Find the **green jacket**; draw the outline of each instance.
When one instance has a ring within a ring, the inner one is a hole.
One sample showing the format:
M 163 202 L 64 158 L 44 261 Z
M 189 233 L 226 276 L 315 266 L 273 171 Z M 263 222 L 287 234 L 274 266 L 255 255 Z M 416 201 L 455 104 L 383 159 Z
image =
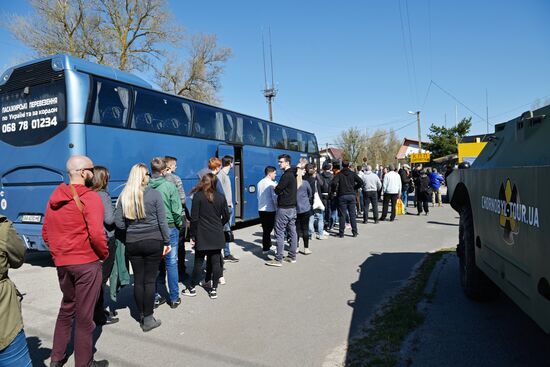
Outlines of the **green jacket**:
M 176 186 L 172 183 L 166 180 L 162 175 L 158 177 L 152 177 L 149 182 L 149 186 L 161 193 L 166 211 L 168 226 L 172 228 L 174 227 L 181 228 L 182 226 L 182 204 Z
M 4 216 L 0 214 L 0 326 L 0 351 L 7 347 L 13 341 L 17 335 L 23 328 L 23 323 L 21 311 L 21 305 L 17 295 L 15 284 L 8 278 L 8 270 L 11 268 L 19 268 L 23 263 L 26 250 L 26 246 L 21 238 L 14 229 L 11 222 Z

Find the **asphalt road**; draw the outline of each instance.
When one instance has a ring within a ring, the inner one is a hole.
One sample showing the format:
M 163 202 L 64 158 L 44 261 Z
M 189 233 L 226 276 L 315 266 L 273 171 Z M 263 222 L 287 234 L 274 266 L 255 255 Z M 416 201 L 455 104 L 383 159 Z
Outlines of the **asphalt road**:
M 425 323 L 411 335 L 403 346 L 401 366 L 444 366 L 451 367 L 470 366 L 489 367 L 538 366 L 542 367 L 550 366 L 549 352 L 550 346 L 550 335 L 546 335 L 525 313 L 503 294 L 495 301 L 483 303 L 470 300 L 463 293 L 460 287 L 458 273 L 458 258 L 453 254 L 444 257 L 433 272 L 427 291 L 435 290 L 435 298 L 421 306 L 426 316 Z
M 235 231 L 236 243 L 232 246 L 234 255 L 241 258 L 240 263 L 226 264 L 226 285 L 220 286 L 218 299 L 212 300 L 200 289 L 196 298 L 184 298 L 180 307 L 174 310 L 162 305 L 154 314 L 163 322 L 161 327 L 145 334 L 132 316 L 136 314 L 131 287 L 122 289 L 117 305 L 120 323 L 97 329 L 96 359 L 108 359 L 112 366 L 325 366 L 340 365 L 344 359 L 346 342 L 364 323 L 384 297 L 402 284 L 426 252 L 456 245 L 458 217 L 447 204 L 442 208 L 433 208 L 429 216 L 406 215 L 393 222 L 359 224 L 359 237 L 331 238 L 323 241 L 313 240 L 311 246 L 313 255 L 299 256 L 297 264 L 286 264 L 281 268 L 265 267 L 261 251 L 261 230 L 258 225 Z M 32 253 L 24 267 L 10 272 L 10 276 L 25 295 L 23 310 L 27 338 L 35 367 L 48 365 L 54 326 L 61 295 L 58 286 L 55 269 L 48 260 L 50 255 Z

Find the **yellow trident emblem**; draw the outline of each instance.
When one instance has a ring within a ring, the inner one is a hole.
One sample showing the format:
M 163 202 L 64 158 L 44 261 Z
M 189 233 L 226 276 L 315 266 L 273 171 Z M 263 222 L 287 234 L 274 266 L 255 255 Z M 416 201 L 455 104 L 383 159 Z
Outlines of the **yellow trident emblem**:
M 515 204 L 519 203 L 519 196 L 518 191 L 515 185 L 512 186 L 510 179 L 507 179 L 505 186 L 501 184 L 499 195 L 499 199 L 505 202 L 505 206 L 500 214 L 500 226 L 504 229 L 503 238 L 507 244 L 511 245 L 514 244 L 513 235 L 517 235 L 519 231 L 519 224 L 515 217 L 512 203 L 514 204 L 515 210 L 518 210 Z

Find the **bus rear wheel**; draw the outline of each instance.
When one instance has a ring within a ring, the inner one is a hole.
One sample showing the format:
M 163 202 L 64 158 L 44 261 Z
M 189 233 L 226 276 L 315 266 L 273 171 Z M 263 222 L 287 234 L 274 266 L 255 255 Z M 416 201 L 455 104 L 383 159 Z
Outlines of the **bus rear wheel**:
M 478 267 L 475 262 L 475 240 L 472 209 L 469 205 L 465 205 L 461 210 L 460 216 L 459 241 L 459 246 L 458 253 L 460 261 L 460 279 L 463 290 L 469 298 L 479 301 L 487 301 L 495 299 L 499 295 L 499 291 L 497 287 Z

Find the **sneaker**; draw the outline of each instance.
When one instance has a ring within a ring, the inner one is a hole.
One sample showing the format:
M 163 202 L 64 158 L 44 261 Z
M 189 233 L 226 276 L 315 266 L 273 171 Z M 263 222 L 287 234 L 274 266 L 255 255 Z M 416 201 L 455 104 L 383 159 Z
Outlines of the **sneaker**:
M 226 281 L 224 277 L 220 277 L 219 280 L 219 284 L 221 285 L 225 285 L 226 283 Z
M 268 266 L 278 267 L 282 267 L 282 262 L 280 261 L 278 261 L 274 259 L 266 262 L 264 263 Z
M 351 225 L 352 224 L 346 223 L 345 228 L 347 229 L 351 229 L 352 228 Z
M 309 255 L 313 252 L 308 248 L 305 248 L 303 252 L 304 255 Z
M 182 295 L 190 297 L 195 297 L 197 295 L 196 290 L 193 286 L 192 288 L 186 288 L 182 290 Z
M 224 256 L 224 261 L 227 261 L 233 263 L 239 262 L 239 259 L 235 257 L 231 254 L 227 256 Z
M 294 258 L 292 258 L 288 256 L 287 256 L 283 259 L 285 262 L 292 263 L 296 263 L 296 259 Z
M 166 298 L 160 296 L 156 298 L 155 297 L 154 305 L 155 310 L 157 308 L 161 305 L 167 302 Z
M 181 298 L 178 297 L 175 301 L 171 301 L 170 303 L 170 307 L 173 309 L 177 308 L 181 303 Z
M 203 280 L 199 282 L 199 285 L 204 288 L 212 288 L 212 282 L 211 280 L 207 282 Z
M 212 299 L 216 299 L 217 297 L 217 292 L 216 288 L 212 288 L 209 292 L 209 297 Z

